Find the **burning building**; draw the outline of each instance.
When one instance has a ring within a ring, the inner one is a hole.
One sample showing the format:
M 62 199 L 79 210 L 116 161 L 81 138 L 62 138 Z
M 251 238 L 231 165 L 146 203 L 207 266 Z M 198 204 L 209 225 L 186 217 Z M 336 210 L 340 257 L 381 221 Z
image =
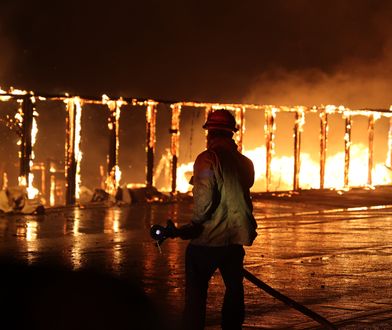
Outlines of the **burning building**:
M 31 92 L 12 89 L 8 91 L 0 90 L 0 100 L 7 105 L 8 115 L 0 115 L 2 126 L 16 133 L 19 161 L 18 185 L 26 188 L 29 198 L 39 195 L 44 196 L 46 205 L 64 204 L 73 205 L 81 198 L 82 186 L 88 186 L 84 181 L 81 168 L 84 161 L 84 152 L 89 153 L 93 147 L 100 150 L 101 156 L 100 164 L 94 169 L 90 168 L 85 171 L 100 177 L 99 182 L 95 181 L 91 189 L 99 187 L 113 196 L 121 185 L 155 187 L 172 195 L 190 190 L 189 177 L 192 171 L 192 160 L 182 156 L 182 151 L 197 148 L 201 151 L 205 144 L 202 134 L 196 140 L 193 126 L 200 130 L 197 121 L 202 122 L 208 113 L 217 109 L 226 109 L 234 113 L 240 129 L 235 138 L 240 150 L 254 162 L 256 175 L 255 191 L 297 191 L 301 189 L 347 189 L 360 186 L 370 188 L 391 183 L 392 125 L 390 109 L 350 109 L 343 106 L 325 105 L 308 107 L 302 106 L 281 106 L 250 104 L 228 104 L 153 100 L 132 98 L 109 98 L 106 94 L 99 98 L 64 95 L 37 95 Z M 49 125 L 40 124 L 41 110 L 49 103 L 62 108 L 62 121 L 51 116 L 51 121 L 63 122 L 55 133 L 57 144 L 65 150 L 62 157 L 52 157 L 48 154 L 42 155 L 46 149 L 42 147 L 39 155 L 36 151 L 36 143 Z M 100 124 L 97 134 L 101 140 L 94 139 L 82 148 L 86 125 L 98 126 L 96 119 L 82 119 L 89 113 L 99 112 L 106 122 Z M 139 139 L 142 134 L 144 141 L 139 143 L 139 153 L 132 152 L 131 161 L 124 162 L 121 158 L 123 147 Z M 126 163 L 143 158 L 143 181 L 124 172 L 141 172 Z M 3 190 L 10 184 L 10 173 L 5 166 L 0 166 Z M 165 137 L 157 140 L 157 127 L 163 122 L 166 130 Z M 128 113 L 137 113 L 140 118 L 132 122 L 126 117 Z M 162 144 L 160 153 L 156 151 L 158 141 Z M 332 145 L 340 145 L 340 151 L 334 151 Z M 189 112 L 193 114 L 191 123 L 187 117 Z M 311 145 L 311 150 L 306 150 L 305 145 Z M 312 135 L 307 135 L 307 130 L 312 131 Z M 354 136 L 360 136 L 359 143 Z M 277 146 L 283 143 L 285 148 Z M 188 135 L 189 141 L 183 137 Z

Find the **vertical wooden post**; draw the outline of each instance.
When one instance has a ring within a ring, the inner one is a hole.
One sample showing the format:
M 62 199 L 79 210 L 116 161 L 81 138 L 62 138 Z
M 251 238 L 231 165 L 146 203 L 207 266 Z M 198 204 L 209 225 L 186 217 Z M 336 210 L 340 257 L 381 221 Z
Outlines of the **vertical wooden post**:
M 299 189 L 300 167 L 301 163 L 300 160 L 301 146 L 301 142 L 302 128 L 304 120 L 304 115 L 303 110 L 297 110 L 295 114 L 294 137 L 294 165 L 293 186 L 293 190 L 295 191 Z
M 67 113 L 66 120 L 66 124 L 65 159 L 66 157 L 65 166 L 66 190 L 66 205 L 74 205 L 79 196 L 80 174 L 80 163 L 82 155 L 80 149 L 81 118 L 81 110 L 80 99 L 77 97 L 66 99 L 66 109 Z
M 6 190 L 8 187 L 8 179 L 7 172 L 3 172 L 2 175 L 2 183 L 1 188 L 2 190 Z
M 392 116 L 389 121 L 388 141 L 388 149 L 387 162 L 390 170 L 392 170 Z
M 108 101 L 107 104 L 110 112 L 108 117 L 109 139 L 109 148 L 107 165 L 107 170 L 106 191 L 110 194 L 115 194 L 119 185 L 120 177 L 120 173 L 118 164 L 119 154 L 119 122 L 121 111 L 121 107 L 122 103 L 120 99 L 120 101 Z
M 156 138 L 156 103 L 149 101 L 147 105 L 146 116 L 146 148 L 147 160 L 146 179 L 146 183 L 147 187 L 153 187 L 153 180 L 154 158 Z
M 324 108 L 320 114 L 320 189 L 324 189 L 325 177 L 326 153 L 327 149 L 327 145 L 328 121 L 328 114 Z
M 177 168 L 179 152 L 180 125 L 180 121 L 181 105 L 179 104 L 172 104 L 171 107 L 172 111 L 170 132 L 171 136 L 171 191 L 172 195 L 175 195 L 177 191 Z
M 266 110 L 265 111 L 265 129 L 266 151 L 266 189 L 267 193 L 269 191 L 269 187 L 271 180 L 271 165 L 272 157 L 274 150 L 274 142 L 275 120 L 275 109 L 268 109 Z
M 32 101 L 30 95 L 26 95 L 23 99 L 20 109 L 18 110 L 21 120 L 22 127 L 21 128 L 21 133 L 20 156 L 20 165 L 19 184 L 24 186 L 27 188 L 29 184 L 29 176 L 31 171 L 32 151 L 32 142 L 31 135 L 32 137 L 33 115 L 34 109 Z
M 349 183 L 349 178 L 350 158 L 351 138 L 351 134 L 352 120 L 351 115 L 347 113 L 348 114 L 344 114 L 345 122 L 345 134 L 344 138 L 345 144 L 345 156 L 344 177 L 344 188 L 348 187 Z
M 117 126 L 115 109 L 113 109 L 109 106 L 108 126 L 109 130 L 109 147 L 107 163 L 107 170 L 106 191 L 109 193 L 115 185 L 115 167 L 117 163 L 116 141 L 117 139 L 116 132 Z
M 208 118 L 209 113 L 213 111 L 212 107 L 211 106 L 207 106 L 205 109 L 205 118 L 204 122 L 206 122 Z M 205 144 L 207 148 L 207 140 L 208 130 L 205 130 Z
M 372 184 L 372 175 L 373 165 L 374 145 L 374 131 L 375 119 L 373 114 L 372 113 L 369 117 L 368 126 L 368 178 L 367 183 L 370 187 Z
M 52 163 L 51 159 L 47 158 L 45 162 L 45 194 L 46 204 L 52 206 L 51 201 L 51 177 L 53 174 L 51 168 L 52 167 L 51 164 Z
M 236 142 L 238 146 L 238 149 L 241 153 L 243 149 L 243 138 L 245 130 L 245 107 L 239 107 L 241 108 L 236 108 L 235 114 L 236 122 L 238 123 L 239 129 L 238 133 L 236 136 Z
M 74 151 L 75 139 L 75 109 L 74 100 L 71 98 L 67 100 L 66 109 L 67 113 L 66 120 L 66 135 L 65 148 L 66 156 L 65 168 L 66 188 L 66 205 L 75 205 L 76 168 L 75 149 Z

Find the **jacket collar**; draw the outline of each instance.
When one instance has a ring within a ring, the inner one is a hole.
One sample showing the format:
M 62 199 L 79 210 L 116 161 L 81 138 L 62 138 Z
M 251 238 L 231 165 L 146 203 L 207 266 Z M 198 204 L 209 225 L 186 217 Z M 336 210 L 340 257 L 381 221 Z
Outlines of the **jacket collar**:
M 208 141 L 208 149 L 222 148 L 231 151 L 235 151 L 237 150 L 237 146 L 233 139 L 229 138 L 221 137 L 216 137 Z

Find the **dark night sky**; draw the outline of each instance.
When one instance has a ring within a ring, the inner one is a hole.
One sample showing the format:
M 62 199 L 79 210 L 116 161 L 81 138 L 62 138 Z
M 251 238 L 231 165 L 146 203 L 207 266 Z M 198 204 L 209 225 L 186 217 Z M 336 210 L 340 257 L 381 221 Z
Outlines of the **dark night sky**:
M 2 0 L 0 15 L 0 86 L 6 89 L 10 86 L 51 93 L 68 93 L 97 96 L 103 94 L 142 97 L 171 100 L 191 100 L 288 104 L 302 104 L 339 103 L 361 107 L 388 107 L 392 102 L 390 94 L 392 80 L 391 35 L 392 0 L 316 0 L 169 1 L 131 1 L 115 0 L 107 2 L 87 1 L 36 1 Z

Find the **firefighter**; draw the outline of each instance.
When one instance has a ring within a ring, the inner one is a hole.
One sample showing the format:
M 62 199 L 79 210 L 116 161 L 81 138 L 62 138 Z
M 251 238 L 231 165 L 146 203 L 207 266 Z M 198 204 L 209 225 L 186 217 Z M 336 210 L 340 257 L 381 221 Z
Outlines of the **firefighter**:
M 214 272 L 219 269 L 225 284 L 225 292 L 221 318 L 222 329 L 241 329 L 244 318 L 243 261 L 245 253 L 243 246 L 250 246 L 256 237 L 256 222 L 252 214 L 252 204 L 250 194 L 250 189 L 254 181 L 254 169 L 252 161 L 240 153 L 232 137 L 238 129 L 233 115 L 228 110 L 217 110 L 210 113 L 203 128 L 208 130 L 207 141 L 207 149 L 198 155 L 194 164 L 194 172 L 191 181 L 193 188 L 194 209 L 191 223 L 177 229 L 173 226 L 167 226 L 172 230 L 171 237 L 179 236 L 184 239 L 191 239 L 186 251 L 185 267 L 186 277 L 184 320 L 183 327 L 187 329 L 203 329 L 205 324 L 206 304 L 208 283 Z

